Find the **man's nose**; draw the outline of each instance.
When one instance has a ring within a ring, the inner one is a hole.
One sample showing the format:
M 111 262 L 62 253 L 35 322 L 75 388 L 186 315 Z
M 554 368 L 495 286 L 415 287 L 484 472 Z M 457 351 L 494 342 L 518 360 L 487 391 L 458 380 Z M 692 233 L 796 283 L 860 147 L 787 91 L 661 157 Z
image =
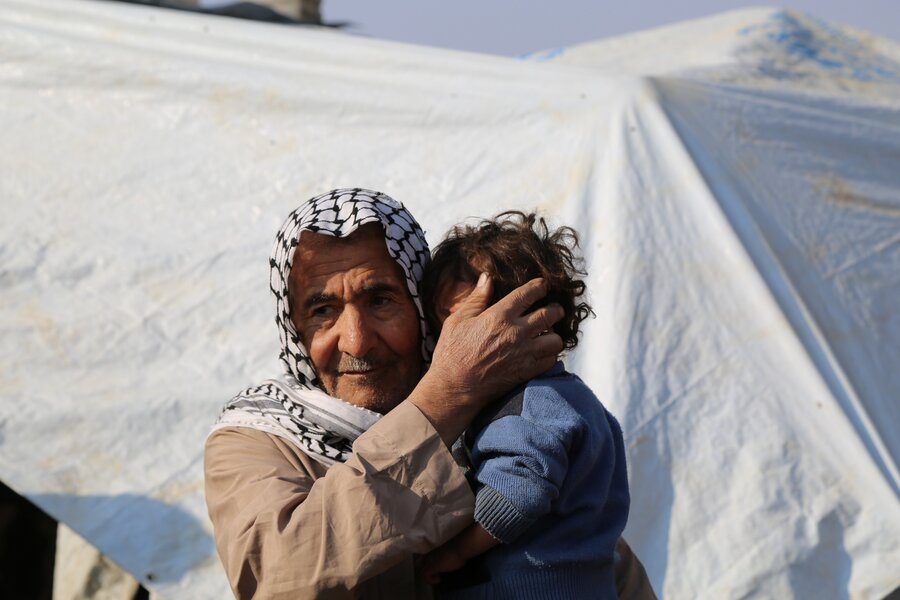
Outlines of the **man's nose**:
M 339 336 L 338 351 L 360 358 L 366 356 L 375 344 L 376 336 L 367 318 L 362 312 L 351 306 L 346 306 L 342 312 L 335 329 Z

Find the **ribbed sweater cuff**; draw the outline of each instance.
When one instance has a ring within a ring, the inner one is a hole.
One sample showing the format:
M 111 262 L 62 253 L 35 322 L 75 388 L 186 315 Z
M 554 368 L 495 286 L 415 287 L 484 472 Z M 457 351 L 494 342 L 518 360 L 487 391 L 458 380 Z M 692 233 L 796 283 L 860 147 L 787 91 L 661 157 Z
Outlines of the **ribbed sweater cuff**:
M 489 486 L 484 485 L 477 491 L 476 495 L 474 519 L 496 539 L 503 543 L 510 543 L 529 527 L 535 520 L 524 515 L 505 497 Z

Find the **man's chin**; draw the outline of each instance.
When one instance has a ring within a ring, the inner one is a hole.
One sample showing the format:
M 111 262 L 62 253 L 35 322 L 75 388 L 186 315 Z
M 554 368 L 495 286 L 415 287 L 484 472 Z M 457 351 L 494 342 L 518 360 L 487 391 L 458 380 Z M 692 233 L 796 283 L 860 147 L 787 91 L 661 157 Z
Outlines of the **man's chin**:
M 401 403 L 405 398 L 407 394 L 372 383 L 364 382 L 354 383 L 347 381 L 341 381 L 331 393 L 337 397 L 353 405 L 380 413 L 385 414 Z

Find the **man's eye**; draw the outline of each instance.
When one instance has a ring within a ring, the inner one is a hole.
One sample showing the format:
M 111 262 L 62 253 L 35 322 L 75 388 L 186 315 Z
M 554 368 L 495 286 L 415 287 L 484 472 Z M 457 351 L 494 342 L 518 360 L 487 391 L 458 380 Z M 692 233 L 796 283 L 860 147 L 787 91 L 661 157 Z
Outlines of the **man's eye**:
M 391 303 L 392 299 L 388 296 L 384 296 L 381 295 L 372 297 L 372 305 L 378 307 L 385 306 Z
M 310 311 L 312 316 L 323 317 L 331 316 L 334 311 L 334 307 L 327 305 L 321 305 L 319 306 L 314 306 Z

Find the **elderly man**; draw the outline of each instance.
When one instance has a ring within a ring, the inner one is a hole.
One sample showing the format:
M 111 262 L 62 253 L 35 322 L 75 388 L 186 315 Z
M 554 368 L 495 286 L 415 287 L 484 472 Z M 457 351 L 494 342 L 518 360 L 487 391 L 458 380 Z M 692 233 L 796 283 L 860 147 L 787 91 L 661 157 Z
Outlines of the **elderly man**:
M 417 292 L 429 251 L 420 227 L 402 205 L 382 194 L 358 189 L 333 191 L 310 200 L 293 213 L 279 232 L 270 265 L 285 376 L 242 392 L 227 405 L 206 445 L 206 495 L 220 557 L 237 598 L 282 598 L 323 597 L 405 598 L 430 597 L 430 590 L 416 579 L 412 555 L 425 553 L 442 544 L 472 521 L 473 497 L 448 448 L 481 409 L 504 392 L 550 368 L 563 347 L 560 337 L 547 332 L 563 311 L 554 305 L 526 312 L 544 294 L 542 281 L 531 281 L 486 311 L 492 284 L 484 277 L 463 307 L 447 320 L 434 352 Z

